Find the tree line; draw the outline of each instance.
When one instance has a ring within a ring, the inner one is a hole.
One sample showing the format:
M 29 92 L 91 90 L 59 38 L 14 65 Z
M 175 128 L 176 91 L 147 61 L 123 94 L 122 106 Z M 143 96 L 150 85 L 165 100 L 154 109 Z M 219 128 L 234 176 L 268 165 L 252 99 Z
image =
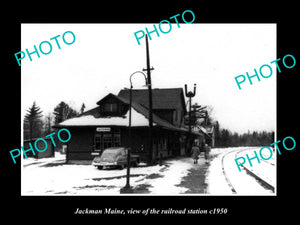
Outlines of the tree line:
M 42 137 L 51 133 L 52 133 L 52 126 L 62 122 L 67 119 L 75 117 L 84 112 L 85 107 L 84 103 L 83 103 L 79 112 L 74 109 L 66 103 L 62 101 L 54 108 L 52 113 L 49 113 L 45 116 L 43 116 L 43 112 L 39 106 L 34 101 L 32 106 L 27 109 L 24 117 L 23 124 L 23 130 L 24 140 L 32 139 Z
M 196 106 L 189 119 L 189 113 L 185 117 L 186 121 L 185 122 L 186 125 L 190 125 L 194 128 L 201 130 L 201 128 L 210 127 L 212 126 L 214 129 L 214 136 L 215 140 L 214 145 L 216 147 L 228 147 L 251 146 L 268 146 L 274 142 L 274 132 L 261 131 L 259 132 L 255 131 L 239 134 L 236 132 L 231 132 L 230 130 L 226 129 L 220 127 L 219 122 L 212 117 L 213 107 L 211 106 L 200 106 L 196 103 L 198 109 L 195 112 Z
M 249 146 L 268 146 L 272 143 L 274 142 L 274 132 L 260 131 L 261 132 L 254 131 L 250 132 L 249 130 L 248 132 L 243 134 L 239 134 L 236 132 L 232 132 L 227 129 L 224 129 L 220 127 L 218 122 L 217 120 L 214 124 L 215 143 L 215 147 L 228 147 Z

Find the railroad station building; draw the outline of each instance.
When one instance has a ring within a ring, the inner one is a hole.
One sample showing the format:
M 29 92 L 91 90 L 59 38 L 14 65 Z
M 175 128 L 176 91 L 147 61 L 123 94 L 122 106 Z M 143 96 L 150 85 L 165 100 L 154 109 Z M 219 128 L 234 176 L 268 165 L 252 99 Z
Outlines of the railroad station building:
M 149 122 L 148 89 L 132 89 L 132 106 L 131 133 L 132 138 L 131 145 L 132 153 L 140 156 L 141 161 L 147 162 L 151 153 L 153 161 L 160 157 L 167 158 L 189 154 L 186 151 L 186 140 L 188 133 L 188 129 L 183 120 L 186 113 L 186 107 L 184 95 L 182 88 L 170 88 L 166 89 L 152 89 L 153 109 L 152 150 L 149 147 Z M 67 163 L 81 163 L 90 162 L 95 156 L 100 155 L 103 150 L 109 147 L 118 146 L 130 147 L 129 132 L 129 97 L 130 89 L 121 89 L 117 95 L 110 93 L 97 102 L 97 107 L 87 111 L 76 117 L 64 121 L 55 126 L 57 128 L 67 128 L 71 134 L 71 138 L 67 145 L 66 155 Z M 206 135 L 202 132 L 196 132 L 192 131 L 192 136 L 201 140 Z

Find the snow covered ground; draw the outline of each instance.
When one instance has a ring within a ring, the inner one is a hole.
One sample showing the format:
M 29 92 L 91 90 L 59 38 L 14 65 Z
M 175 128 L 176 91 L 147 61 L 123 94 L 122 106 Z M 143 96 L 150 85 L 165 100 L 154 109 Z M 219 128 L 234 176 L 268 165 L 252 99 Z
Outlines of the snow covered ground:
M 65 156 L 57 152 L 55 158 L 37 159 L 30 158 L 23 160 L 23 164 L 21 180 L 21 195 L 56 195 L 60 194 L 71 195 L 119 195 L 121 188 L 125 186 L 126 182 L 126 169 L 120 170 L 116 169 L 104 170 L 99 170 L 95 167 L 91 165 L 73 165 L 65 164 Z M 179 160 L 168 160 L 161 166 L 158 165 L 145 167 L 146 166 L 131 168 L 131 173 L 130 184 L 135 188 L 146 189 L 148 194 L 165 195 L 174 195 L 186 192 L 187 188 L 177 186 L 181 181 L 182 177 L 186 176 L 189 169 L 193 166 L 191 158 L 183 158 Z
M 206 182 L 208 186 L 207 190 L 208 194 L 219 195 L 232 195 L 233 193 L 231 188 L 225 178 L 222 166 L 224 168 L 225 172 L 231 184 L 235 190 L 237 195 L 276 195 L 271 191 L 263 187 L 258 183 L 256 179 L 247 174 L 245 170 L 239 171 L 235 162 L 235 158 L 240 157 L 246 157 L 246 153 L 250 156 L 255 154 L 251 154 L 254 150 L 259 154 L 260 147 L 240 147 L 236 148 L 220 148 L 212 149 L 211 154 L 212 160 L 206 176 Z M 256 159 L 252 160 L 253 167 L 250 167 L 248 161 L 244 164 L 248 168 L 249 168 L 264 179 L 271 182 L 272 186 L 276 187 L 276 159 L 275 161 L 276 153 L 270 160 L 266 161 L 261 160 L 261 164 L 257 162 Z
M 200 156 L 200 164 L 194 165 L 192 158 L 177 158 L 164 161 L 163 165 L 146 166 L 142 164 L 138 167 L 131 169 L 130 185 L 135 189 L 134 194 L 167 195 L 174 195 L 190 193 L 194 187 L 190 187 L 185 178 L 189 177 L 189 180 L 195 181 L 192 185 L 204 185 L 205 192 L 201 195 L 276 195 L 276 153 L 269 161 L 258 163 L 253 160 L 253 167 L 249 167 L 248 162 L 243 164 L 261 176 L 275 187 L 275 193 L 260 185 L 255 178 L 251 177 L 244 169 L 240 172 L 235 163 L 234 158 L 249 155 L 255 150 L 259 151 L 260 147 L 238 147 L 236 148 L 213 148 L 210 153 L 211 161 L 206 173 L 203 171 L 203 183 L 198 182 L 198 177 L 189 172 L 196 170 L 203 170 L 204 160 L 203 155 Z M 21 190 L 21 195 L 120 195 L 120 189 L 124 187 L 126 183 L 126 169 L 121 170 L 115 169 L 99 170 L 95 167 L 91 165 L 83 165 L 65 164 L 65 155 L 55 152 L 55 158 L 35 159 L 34 158 L 22 159 Z M 231 188 L 225 178 L 223 170 L 224 165 L 227 176 L 237 193 L 233 193 Z

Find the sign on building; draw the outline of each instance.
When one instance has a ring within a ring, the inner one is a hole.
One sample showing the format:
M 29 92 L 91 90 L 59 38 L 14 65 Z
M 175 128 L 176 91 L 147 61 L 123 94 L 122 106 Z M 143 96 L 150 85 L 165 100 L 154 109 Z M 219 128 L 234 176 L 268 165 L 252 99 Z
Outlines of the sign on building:
M 111 130 L 111 128 L 109 127 L 97 127 L 96 130 L 98 132 L 110 132 Z

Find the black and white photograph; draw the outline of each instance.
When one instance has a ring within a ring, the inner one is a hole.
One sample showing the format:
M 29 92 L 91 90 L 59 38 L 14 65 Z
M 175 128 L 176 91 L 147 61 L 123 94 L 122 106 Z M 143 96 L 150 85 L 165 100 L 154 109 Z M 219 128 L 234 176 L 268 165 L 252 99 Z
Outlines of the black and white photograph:
M 26 152 L 22 156 L 21 191 L 22 195 L 171 195 L 257 195 L 276 196 L 276 148 L 270 144 L 275 143 L 276 117 L 276 64 L 271 62 L 276 60 L 276 24 L 200 24 L 186 23 L 181 20 L 180 24 L 165 22 L 158 25 L 150 24 L 21 24 L 21 52 L 19 58 L 21 65 L 21 95 L 23 138 L 23 147 Z M 287 146 L 291 147 L 292 141 L 287 139 Z M 186 20 L 191 20 L 186 12 Z M 286 59 L 288 66 L 292 63 Z
M 252 2 L 212 2 L 211 6 L 197 1 L 194 6 L 180 6 L 176 3 L 155 4 L 154 2 L 124 3 L 115 2 L 113 7 L 101 2 L 65 2 L 33 5 L 28 3 L 5 7 L 3 35 L 2 104 L 4 162 L 2 171 L 5 200 L 2 214 L 10 220 L 20 218 L 26 223 L 54 222 L 99 223 L 171 223 L 173 219 L 178 223 L 211 223 L 242 223 L 248 221 L 259 223 L 276 221 L 280 218 L 296 219 L 298 212 L 296 201 L 298 193 L 297 176 L 298 171 L 297 128 L 297 50 L 296 45 L 297 33 L 295 5 L 287 1 L 280 4 L 273 3 L 268 5 Z

